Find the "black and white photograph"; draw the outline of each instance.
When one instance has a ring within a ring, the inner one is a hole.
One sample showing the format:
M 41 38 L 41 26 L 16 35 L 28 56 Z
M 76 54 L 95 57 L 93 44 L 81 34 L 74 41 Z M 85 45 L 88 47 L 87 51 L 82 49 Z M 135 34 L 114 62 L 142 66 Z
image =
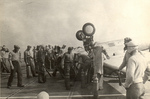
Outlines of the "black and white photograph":
M 0 99 L 150 99 L 150 0 L 0 0 Z

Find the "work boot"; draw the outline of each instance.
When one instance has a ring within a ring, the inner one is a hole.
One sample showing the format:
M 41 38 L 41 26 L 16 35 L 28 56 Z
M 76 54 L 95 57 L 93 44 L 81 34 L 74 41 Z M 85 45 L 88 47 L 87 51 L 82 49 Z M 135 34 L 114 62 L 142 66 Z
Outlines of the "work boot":
M 32 78 L 32 76 L 27 76 L 27 78 Z
M 24 85 L 16 85 L 19 87 L 24 87 Z
M 8 89 L 12 88 L 10 87 L 12 86 L 7 86 Z
M 39 76 L 35 74 L 34 76 L 33 74 L 33 77 L 37 77 Z

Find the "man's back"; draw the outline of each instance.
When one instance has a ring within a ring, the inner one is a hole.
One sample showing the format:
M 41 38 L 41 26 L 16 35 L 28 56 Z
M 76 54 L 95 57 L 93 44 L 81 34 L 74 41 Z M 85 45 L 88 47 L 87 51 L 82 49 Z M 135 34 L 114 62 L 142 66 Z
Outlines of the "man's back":
M 132 71 L 131 71 L 133 75 L 133 83 L 143 82 L 144 73 L 147 67 L 147 63 L 145 58 L 141 53 L 137 52 L 137 53 L 129 58 L 129 60 L 128 64 L 127 69 L 131 68 L 130 71 L 132 68 Z M 131 66 L 133 67 L 128 67 Z

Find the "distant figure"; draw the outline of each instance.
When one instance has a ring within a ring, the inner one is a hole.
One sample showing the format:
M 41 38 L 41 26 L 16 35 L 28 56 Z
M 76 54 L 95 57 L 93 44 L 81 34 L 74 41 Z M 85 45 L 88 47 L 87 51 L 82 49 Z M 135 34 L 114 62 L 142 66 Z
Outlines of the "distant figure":
M 8 48 L 2 47 L 2 49 L 0 51 L 0 59 L 1 65 L 0 69 L 1 67 L 1 72 L 5 72 L 6 71 L 7 73 L 11 73 L 10 72 L 6 64 L 6 59 L 7 61 L 6 55 L 8 54 L 5 54 L 9 52 Z
M 64 72 L 61 66 L 62 56 L 63 58 L 63 52 L 59 46 L 56 46 L 55 52 L 54 55 L 55 60 L 54 58 L 55 62 L 55 66 L 56 65 L 54 70 L 52 74 L 55 78 L 56 75 L 58 70 L 63 78 L 64 78 Z
M 37 99 L 49 99 L 49 94 L 47 92 L 43 91 L 41 92 L 37 95 Z
M 38 74 L 38 83 L 45 83 L 46 81 L 46 76 L 45 71 L 46 73 L 45 66 L 45 55 L 44 46 L 42 45 L 40 45 L 39 50 L 37 54 L 37 60 L 39 69 Z
M 44 48 L 45 54 L 45 67 L 48 69 L 50 69 L 50 65 L 49 56 L 49 46 L 45 46 L 45 50 Z
M 8 78 L 7 88 L 10 88 L 13 81 L 14 76 L 15 78 L 15 73 L 17 73 L 17 79 L 18 81 L 17 86 L 20 87 L 24 87 L 24 85 L 22 83 L 22 75 L 20 63 L 21 63 L 21 52 L 19 51 L 20 47 L 18 45 L 14 45 L 14 50 L 13 51 L 9 53 L 9 58 L 8 58 L 10 65 L 11 69 L 11 73 L 9 79 Z
M 28 45 L 26 50 L 24 52 L 24 60 L 26 64 L 26 68 L 27 78 L 31 78 L 31 74 L 30 76 L 29 71 L 31 70 L 33 77 L 37 77 L 37 76 L 35 72 L 35 65 L 33 59 L 33 58 L 30 51 L 31 47 L 31 46 Z
M 37 55 L 39 48 L 39 46 L 35 47 L 34 46 L 33 52 L 33 56 L 35 67 L 35 72 L 38 73 L 38 68 L 37 59 Z

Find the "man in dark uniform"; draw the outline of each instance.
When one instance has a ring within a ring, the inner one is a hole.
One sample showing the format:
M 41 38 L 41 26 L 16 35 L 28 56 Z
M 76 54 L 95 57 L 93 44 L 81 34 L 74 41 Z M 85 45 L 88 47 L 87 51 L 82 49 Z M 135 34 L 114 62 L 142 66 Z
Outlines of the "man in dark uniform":
M 11 86 L 11 84 L 15 75 L 16 71 L 17 73 L 17 77 L 18 81 L 17 86 L 20 87 L 24 87 L 24 85 L 22 83 L 22 75 L 20 63 L 21 61 L 21 55 L 20 50 L 19 52 L 20 47 L 16 45 L 14 45 L 14 50 L 13 51 L 9 53 L 9 61 L 11 69 L 11 73 L 9 79 L 8 78 L 7 88 L 10 88 Z
M 78 57 L 79 57 L 78 63 L 80 64 L 81 68 L 80 67 L 81 71 L 83 69 L 84 72 L 85 84 L 88 84 L 90 82 L 93 75 L 93 73 L 92 75 L 90 70 L 92 70 L 91 66 L 92 60 L 88 55 L 78 53 Z
M 64 78 L 64 72 L 61 66 L 62 56 L 63 56 L 63 52 L 59 46 L 57 46 L 56 49 L 55 56 L 54 54 L 55 61 L 55 65 L 56 65 L 54 70 L 52 74 L 55 78 L 56 75 L 58 70 L 63 78 Z
M 65 80 L 65 85 L 67 90 L 70 89 L 70 87 L 69 89 L 67 82 L 68 84 L 68 81 L 66 81 L 67 80 L 66 77 L 69 76 L 68 79 L 70 79 L 71 72 L 70 72 L 72 65 L 73 67 L 73 63 L 74 55 L 72 53 L 72 48 L 70 47 L 68 47 L 68 52 L 64 53 L 63 57 L 62 58 L 62 62 L 61 60 L 62 67 L 64 67 Z M 70 83 L 71 82 L 69 82 L 69 83 Z M 69 86 L 70 86 L 70 85 L 69 84 Z
M 45 68 L 45 55 L 44 46 L 42 45 L 40 45 L 39 50 L 37 54 L 37 60 L 39 69 L 38 74 L 38 82 L 41 83 L 45 83 L 46 81 L 45 70 L 44 66 Z
M 35 72 L 35 67 L 33 59 L 30 52 L 31 46 L 28 45 L 26 50 L 24 52 L 24 60 L 26 64 L 26 65 L 27 78 L 30 78 L 31 77 L 29 73 L 30 68 L 33 76 L 33 77 L 37 77 L 36 73 Z
M 36 49 L 34 46 L 33 52 L 33 56 L 35 67 L 35 72 L 38 73 L 38 69 L 37 58 L 37 53 L 39 49 L 39 47 L 38 45 Z

